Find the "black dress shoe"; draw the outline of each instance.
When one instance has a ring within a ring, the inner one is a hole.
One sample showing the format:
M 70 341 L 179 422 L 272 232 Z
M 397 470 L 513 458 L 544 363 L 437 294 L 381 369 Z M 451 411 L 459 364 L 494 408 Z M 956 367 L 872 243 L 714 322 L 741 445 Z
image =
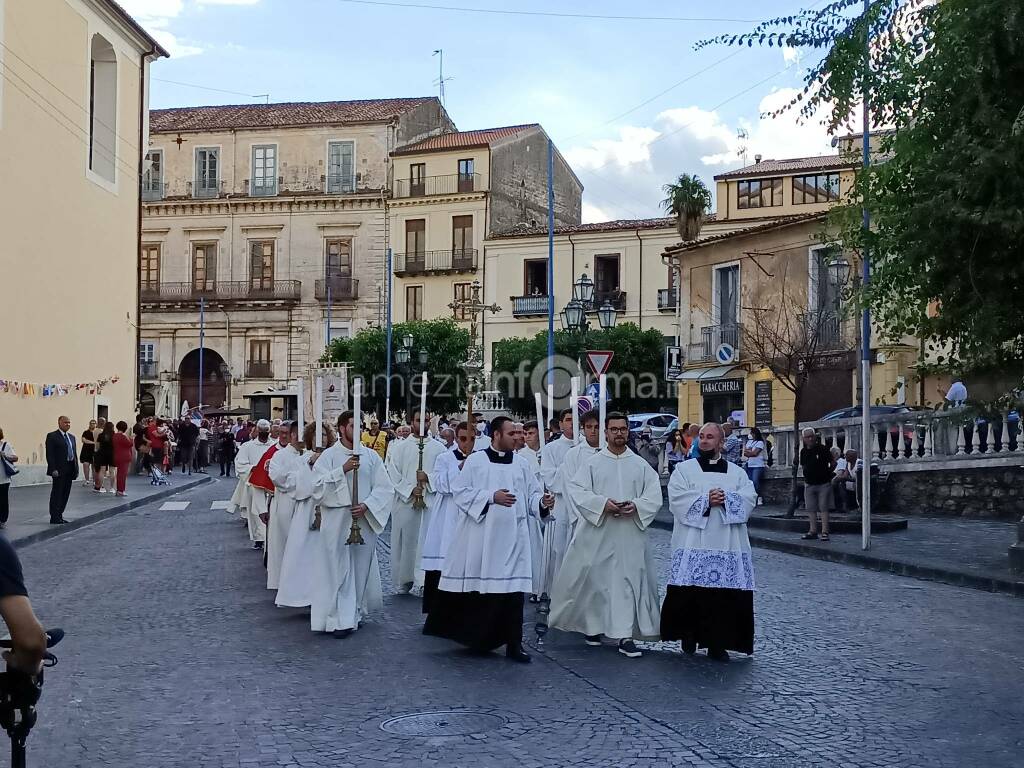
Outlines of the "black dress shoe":
M 508 645 L 506 653 L 507 658 L 518 663 L 531 663 L 532 657 L 523 650 L 522 646 L 517 644 L 518 645 Z
M 61 518 L 57 520 L 51 520 L 49 524 L 53 525 L 67 524 L 71 522 L 67 519 Z
M 689 655 L 694 655 L 697 649 L 697 644 L 695 640 L 688 640 L 684 639 L 680 641 L 681 643 L 681 648 L 683 652 Z
M 333 637 L 337 639 L 344 639 L 348 637 L 353 633 L 354 629 L 348 628 L 350 629 L 334 630 L 333 633 Z
M 727 651 L 723 649 L 709 649 L 708 653 L 708 657 L 713 660 L 721 662 L 730 662 L 730 657 Z

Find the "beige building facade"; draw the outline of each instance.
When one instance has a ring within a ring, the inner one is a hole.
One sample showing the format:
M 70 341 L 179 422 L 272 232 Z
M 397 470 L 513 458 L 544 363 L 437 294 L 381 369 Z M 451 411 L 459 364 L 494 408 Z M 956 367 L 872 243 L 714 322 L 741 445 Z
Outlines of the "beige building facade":
M 860 268 L 857 258 L 827 237 L 827 211 L 852 193 L 856 161 L 848 152 L 835 155 L 764 161 L 717 177 L 717 223 L 738 225 L 718 234 L 705 229 L 697 243 L 673 245 L 665 251 L 666 262 L 681 270 L 681 374 L 679 378 L 679 417 L 681 422 L 723 421 L 731 416 L 750 426 L 788 425 L 794 423 L 794 395 L 757 359 L 755 337 L 791 335 L 788 329 L 803 328 L 814 346 L 814 363 L 802 398 L 798 421 L 810 421 L 859 401 L 860 327 L 845 298 Z M 871 402 L 919 404 L 919 390 L 911 385 L 918 350 L 915 340 L 883 345 L 873 333 Z M 840 283 L 842 271 L 829 267 L 837 261 L 847 266 L 847 283 Z M 840 140 L 840 149 L 851 144 Z
M 136 371 L 139 219 L 139 182 L 148 125 L 148 83 L 150 62 L 168 54 L 115 3 L 102 0 L 0 0 L 0 163 L 4 169 L 0 195 L 0 224 L 5 236 L 0 258 L 0 304 L 9 323 L 4 333 L 0 380 L 0 426 L 22 461 L 16 483 L 38 482 L 45 479 L 43 440 L 62 414 L 70 417 L 76 435 L 98 414 L 132 423 L 136 402 Z
M 143 311 L 140 353 L 145 410 L 164 415 L 176 414 L 184 401 L 216 407 L 247 407 L 246 394 L 284 388 L 319 359 L 329 341 L 384 322 L 386 311 L 386 251 L 389 240 L 388 200 L 392 184 L 390 153 L 398 147 L 455 129 L 438 99 L 429 98 L 191 108 L 154 110 L 144 190 L 145 212 L 140 265 Z M 200 331 L 203 335 L 202 390 L 200 395 Z
M 470 297 L 473 280 L 480 280 L 484 270 L 485 239 L 499 233 L 532 227 L 547 216 L 547 155 L 549 138 L 539 125 L 534 124 L 443 134 L 393 151 L 394 187 L 388 204 L 392 242 L 394 283 L 393 319 L 397 322 L 452 316 L 451 302 Z M 578 225 L 581 217 L 582 185 L 556 149 L 553 157 L 556 223 L 560 226 Z M 464 314 L 455 312 L 453 317 L 460 322 L 468 319 Z

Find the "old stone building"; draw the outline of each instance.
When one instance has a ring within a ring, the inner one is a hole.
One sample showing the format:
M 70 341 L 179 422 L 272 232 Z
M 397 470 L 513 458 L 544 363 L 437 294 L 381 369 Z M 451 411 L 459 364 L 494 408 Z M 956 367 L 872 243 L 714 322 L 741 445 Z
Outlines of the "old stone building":
M 144 410 L 175 414 L 184 399 L 194 406 L 199 400 L 200 336 L 203 332 L 202 404 L 245 406 L 244 394 L 284 387 L 320 357 L 329 339 L 350 334 L 384 319 L 385 253 L 389 241 L 387 203 L 392 185 L 391 152 L 455 128 L 436 97 L 403 99 L 182 108 L 153 111 L 144 195 L 144 219 L 140 265 L 142 328 L 140 351 Z

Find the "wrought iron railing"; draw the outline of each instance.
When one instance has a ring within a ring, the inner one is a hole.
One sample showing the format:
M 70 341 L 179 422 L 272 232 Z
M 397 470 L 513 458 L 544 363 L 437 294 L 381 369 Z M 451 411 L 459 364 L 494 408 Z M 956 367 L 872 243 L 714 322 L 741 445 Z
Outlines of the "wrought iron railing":
M 315 284 L 315 298 L 320 301 L 327 301 L 329 297 L 331 302 L 353 300 L 358 298 L 358 279 L 346 277 L 332 277 L 317 280 Z
M 141 379 L 154 379 L 158 378 L 159 372 L 159 365 L 157 361 L 139 362 L 139 374 Z
M 613 308 L 619 311 L 625 311 L 626 307 L 626 292 L 618 290 L 610 291 L 595 291 L 593 301 L 589 311 L 597 311 L 607 302 L 611 304 Z
M 805 324 L 808 336 L 808 341 L 817 349 L 824 351 L 830 351 L 840 349 L 845 346 L 847 340 L 844 332 L 841 315 L 834 311 L 822 311 L 805 312 L 801 317 L 801 321 Z
M 266 379 L 273 378 L 273 368 L 272 363 L 266 362 L 249 362 L 246 367 L 246 374 L 247 378 L 255 378 Z
M 141 292 L 142 302 L 197 302 L 201 298 L 220 301 L 272 300 L 277 301 L 296 301 L 300 300 L 301 282 L 296 280 L 211 281 L 175 282 L 163 282 L 158 285 L 144 286 Z
M 738 351 L 741 335 L 741 326 L 737 324 L 720 325 L 708 326 L 701 328 L 701 341 L 689 345 L 688 361 L 714 361 L 717 349 L 722 344 L 728 344 Z
M 532 295 L 528 296 L 511 297 L 513 305 L 513 317 L 547 315 L 548 311 L 549 301 L 548 296 L 544 295 Z
M 431 273 L 467 272 L 476 270 L 478 265 L 478 253 L 476 249 L 460 249 L 448 251 L 428 251 L 394 254 L 394 271 L 397 276 Z
M 394 198 L 406 198 L 455 194 L 483 191 L 480 174 L 457 174 L 437 176 L 428 176 L 415 179 L 395 179 Z
M 675 311 L 677 307 L 677 291 L 673 288 L 659 289 L 657 295 L 657 306 L 659 311 Z

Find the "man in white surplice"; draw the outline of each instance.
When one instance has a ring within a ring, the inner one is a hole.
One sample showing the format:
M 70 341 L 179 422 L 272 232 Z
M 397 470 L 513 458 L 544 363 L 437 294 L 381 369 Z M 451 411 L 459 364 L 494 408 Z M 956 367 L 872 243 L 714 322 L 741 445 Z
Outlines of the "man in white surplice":
M 543 586 L 539 587 L 541 591 L 549 594 L 558 570 L 565 555 L 571 535 L 572 511 L 565 497 L 565 482 L 564 475 L 561 471 L 566 453 L 575 445 L 573 430 L 572 410 L 566 409 L 561 412 L 559 423 L 562 433 L 560 437 L 544 445 L 540 457 L 541 475 L 546 489 L 554 495 L 555 505 L 546 522 L 544 531 L 543 564 Z
M 466 459 L 475 449 L 475 432 L 466 421 L 456 426 L 456 441 L 451 450 L 444 451 L 436 460 L 433 471 L 434 493 L 433 504 L 423 526 L 423 538 L 420 567 L 424 571 L 423 612 L 428 613 L 433 598 L 436 594 L 447 551 L 451 544 L 459 514 L 453 495 L 452 487 L 459 474 Z
M 566 491 L 564 498 L 567 507 L 570 512 L 570 538 L 578 523 L 580 513 L 577 507 L 574 495 L 570 489 L 570 485 L 580 468 L 600 451 L 600 421 L 598 413 L 592 410 L 582 415 L 578 421 L 583 438 L 566 452 L 562 462 L 562 469 L 563 485 Z
M 584 633 L 587 645 L 600 646 L 602 635 L 618 642 L 618 651 L 631 659 L 641 656 L 633 639 L 657 640 L 659 616 L 657 575 L 647 546 L 647 530 L 662 505 L 661 480 L 647 462 L 627 447 L 629 420 L 620 412 L 607 416 L 606 449 L 587 455 L 567 482 L 567 491 L 571 495 L 580 518 L 552 591 L 550 625 L 561 630 Z
M 677 464 L 668 485 L 669 505 L 674 519 L 669 580 L 662 609 L 660 632 L 663 640 L 679 640 L 684 652 L 692 654 L 699 647 L 706 647 L 710 658 L 729 661 L 729 649 L 752 655 L 754 633 L 753 594 L 755 587 L 751 553 L 746 523 L 758 499 L 753 485 L 745 472 L 722 456 L 724 432 L 719 424 L 707 423 L 700 428 L 697 459 Z
M 389 476 L 396 490 L 396 499 L 392 513 L 391 550 L 392 582 L 400 593 L 408 594 L 414 586 L 423 586 L 423 572 L 420 568 L 421 527 L 424 513 L 433 502 L 434 486 L 432 474 L 437 457 L 446 450 L 444 444 L 428 436 L 420 437 L 420 415 L 417 410 L 413 415 L 412 426 L 413 437 L 392 443 L 388 450 L 385 465 Z M 421 496 L 427 507 L 423 510 L 416 510 L 413 506 L 416 496 Z M 431 417 L 427 412 L 426 419 Z
M 387 525 L 395 500 L 395 489 L 377 453 L 361 445 L 353 447 L 354 419 L 352 411 L 345 411 L 338 418 L 338 442 L 323 452 L 314 462 L 315 481 L 322 485 L 321 526 L 316 538 L 315 581 L 311 611 L 311 629 L 316 632 L 333 632 L 336 637 L 346 637 L 356 630 L 367 614 L 383 609 L 383 598 L 376 549 L 377 538 Z M 353 520 L 358 522 L 364 544 L 347 544 Z M 358 498 L 353 500 L 353 472 L 358 469 Z
M 267 532 L 267 589 L 278 590 L 280 583 L 280 574 L 294 515 L 310 511 L 314 504 L 313 475 L 309 465 L 312 454 L 306 452 L 299 435 L 299 426 L 297 422 L 286 422 L 282 426 L 282 435 L 288 435 L 288 445 L 275 452 L 268 465 L 268 472 L 275 487 L 274 500 Z
M 524 595 L 533 589 L 528 517 L 530 508 L 549 509 L 555 503 L 550 494 L 543 494 L 533 472 L 522 458 L 515 455 L 515 432 L 511 419 L 501 416 L 491 422 L 492 446 L 468 457 L 453 487 L 460 514 L 453 539 L 446 556 L 438 591 L 432 603 L 423 633 L 453 640 L 479 651 L 491 651 L 505 644 L 508 658 L 521 662 L 530 662 L 530 656 L 522 650 L 522 632 Z
M 538 510 L 530 510 L 528 521 L 531 546 L 531 562 L 533 577 L 533 589 L 530 600 L 534 602 L 542 589 L 543 579 L 543 529 Z M 543 487 L 538 456 L 527 444 L 525 423 L 515 421 L 514 426 L 516 434 L 516 456 L 526 462 L 539 483 Z
M 262 419 L 257 422 L 255 437 L 241 444 L 235 458 L 235 467 L 237 479 L 237 485 L 230 502 L 232 508 L 238 511 L 247 524 L 249 535 L 255 549 L 266 537 L 266 528 L 256 513 L 250 514 L 253 489 L 248 482 L 250 472 L 266 452 L 274 444 L 271 440 L 271 425 L 268 420 Z

